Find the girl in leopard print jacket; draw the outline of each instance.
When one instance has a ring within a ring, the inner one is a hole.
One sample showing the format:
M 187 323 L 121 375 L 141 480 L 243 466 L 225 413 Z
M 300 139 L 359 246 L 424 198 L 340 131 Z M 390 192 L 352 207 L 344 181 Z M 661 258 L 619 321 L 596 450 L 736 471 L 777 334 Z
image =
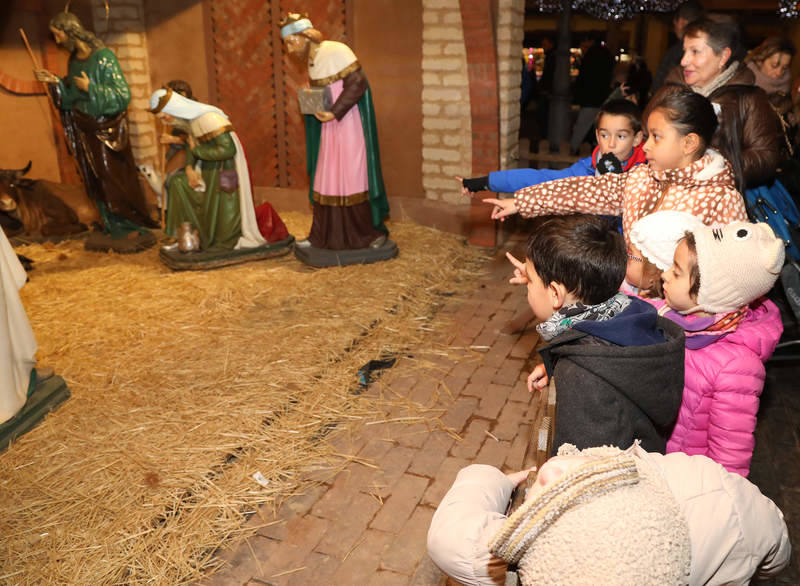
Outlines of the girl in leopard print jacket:
M 731 166 L 718 152 L 707 148 L 718 125 L 716 114 L 708 99 L 688 89 L 664 97 L 651 111 L 647 121 L 649 136 L 643 148 L 649 162 L 622 174 L 609 173 L 598 177 L 573 177 L 544 183 L 518 190 L 512 199 L 486 199 L 482 201 L 495 205 L 491 217 L 500 220 L 515 213 L 528 217 L 553 214 L 584 213 L 622 216 L 624 238 L 629 242 L 628 232 L 635 221 L 657 210 L 680 210 L 699 217 L 704 224 L 725 223 L 747 219 L 743 198 L 736 188 Z

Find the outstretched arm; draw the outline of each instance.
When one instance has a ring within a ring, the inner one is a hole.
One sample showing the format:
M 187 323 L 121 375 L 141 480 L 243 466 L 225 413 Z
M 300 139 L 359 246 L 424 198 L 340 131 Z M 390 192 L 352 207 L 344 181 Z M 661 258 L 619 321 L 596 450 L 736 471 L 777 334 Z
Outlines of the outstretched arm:
M 544 183 L 516 191 L 514 199 L 516 209 L 524 218 L 550 214 L 583 213 L 613 215 L 621 215 L 623 211 L 623 201 L 626 184 L 630 177 L 630 173 L 608 173 L 598 177 L 573 177 Z
M 495 467 L 484 465 L 470 465 L 459 472 L 454 483 L 439 505 L 432 519 L 427 538 L 427 546 L 430 557 L 442 571 L 461 583 L 478 585 L 495 586 L 503 583 L 507 565 L 504 561 L 491 555 L 488 548 L 489 541 L 502 526 L 506 519 L 505 513 L 513 488 L 527 477 L 527 471 L 509 475 L 504 474 Z
M 569 167 L 562 169 L 535 169 L 527 168 L 496 171 L 489 174 L 488 186 L 491 191 L 509 193 L 513 193 L 521 189 L 550 181 L 572 177 L 581 177 L 592 176 L 596 173 L 592 163 L 592 156 L 579 160 Z

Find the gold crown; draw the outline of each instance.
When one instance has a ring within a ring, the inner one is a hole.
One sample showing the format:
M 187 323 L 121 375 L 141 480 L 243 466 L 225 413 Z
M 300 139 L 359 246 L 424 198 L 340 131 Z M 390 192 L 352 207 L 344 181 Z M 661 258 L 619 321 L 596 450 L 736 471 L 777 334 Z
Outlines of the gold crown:
M 297 21 L 304 19 L 308 19 L 309 17 L 307 13 L 303 12 L 304 13 L 289 13 L 279 21 L 278 26 L 280 28 Z

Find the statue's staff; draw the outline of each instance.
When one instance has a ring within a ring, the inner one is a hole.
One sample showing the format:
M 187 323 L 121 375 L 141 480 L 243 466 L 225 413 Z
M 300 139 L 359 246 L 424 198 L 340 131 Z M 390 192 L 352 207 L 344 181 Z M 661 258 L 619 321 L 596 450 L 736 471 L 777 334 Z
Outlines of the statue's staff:
M 161 134 L 165 132 L 164 126 L 158 118 L 156 118 L 157 144 L 157 154 L 159 165 L 159 172 L 162 190 L 161 196 L 160 217 L 161 229 L 166 230 L 166 223 L 165 214 L 167 198 L 167 191 L 165 186 L 166 170 L 166 154 L 164 146 L 160 141 Z
M 34 72 L 41 71 L 42 69 L 38 62 L 34 53 L 33 52 L 23 28 L 20 28 L 19 31 L 28 53 L 34 67 Z M 45 85 L 45 92 L 48 97 L 49 102 L 53 109 L 58 113 L 58 109 L 55 103 L 49 88 L 46 83 L 38 80 Z M 57 141 L 54 136 L 54 140 L 57 144 Z

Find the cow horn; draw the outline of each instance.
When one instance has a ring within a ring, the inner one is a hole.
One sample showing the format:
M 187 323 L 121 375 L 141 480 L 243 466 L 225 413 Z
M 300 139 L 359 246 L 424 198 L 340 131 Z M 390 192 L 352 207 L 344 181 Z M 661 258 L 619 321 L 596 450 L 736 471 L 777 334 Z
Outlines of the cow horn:
M 10 177 L 11 176 L 20 177 L 26 174 L 30 169 L 32 165 L 32 161 L 29 160 L 27 164 L 24 168 L 15 170 L 16 169 L 0 169 L 0 176 Z

